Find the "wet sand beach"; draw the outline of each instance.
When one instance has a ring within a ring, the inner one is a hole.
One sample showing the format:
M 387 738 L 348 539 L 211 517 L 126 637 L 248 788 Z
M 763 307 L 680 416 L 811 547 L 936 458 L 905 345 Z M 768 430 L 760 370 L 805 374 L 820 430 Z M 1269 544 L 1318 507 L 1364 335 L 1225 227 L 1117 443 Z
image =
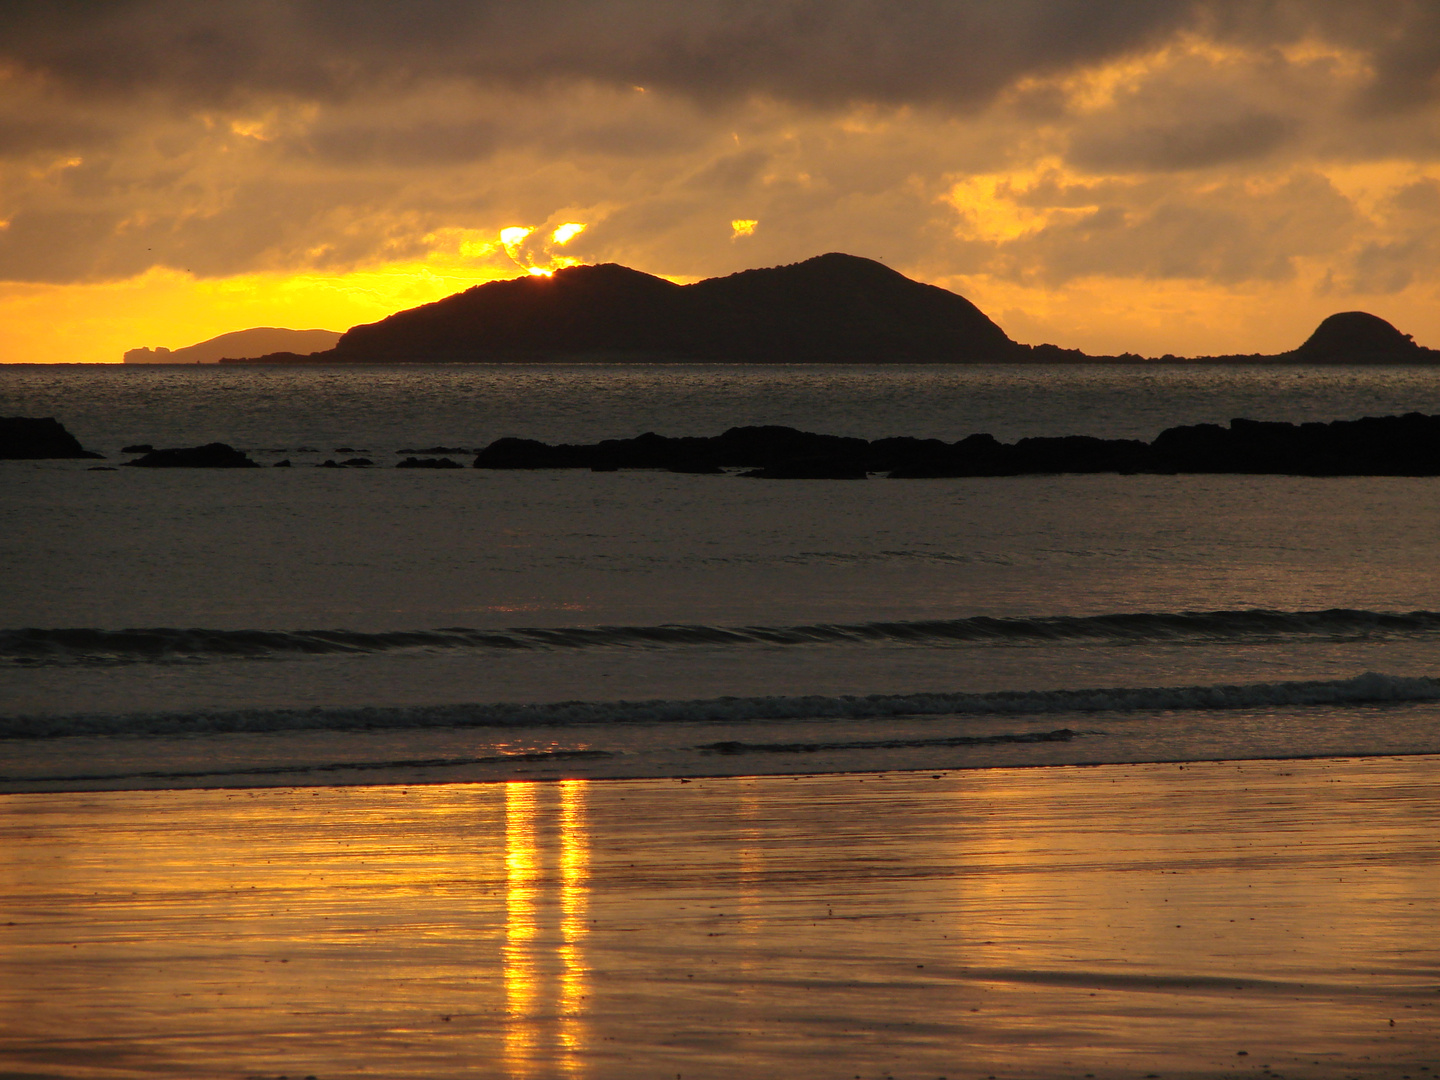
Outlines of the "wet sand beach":
M 1440 858 L 1433 756 L 1128 765 L 793 777 L 535 782 L 289 789 L 18 794 L 0 797 L 0 1077 L 249 1077 L 865 1077 L 1423 1077 L 1440 1073 Z

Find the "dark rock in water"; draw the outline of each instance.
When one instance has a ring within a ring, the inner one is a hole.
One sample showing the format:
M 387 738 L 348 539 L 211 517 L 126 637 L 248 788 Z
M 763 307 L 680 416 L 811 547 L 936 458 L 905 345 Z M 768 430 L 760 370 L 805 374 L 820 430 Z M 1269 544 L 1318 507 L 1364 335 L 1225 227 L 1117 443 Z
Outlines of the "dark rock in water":
M 817 434 L 780 426 L 732 427 L 714 440 L 713 454 L 717 461 L 727 465 L 768 467 L 786 462 L 825 458 L 841 458 L 859 460 L 868 452 L 869 443 L 864 439 Z
M 1440 416 L 1412 415 L 1302 424 L 1234 419 L 1228 427 L 1203 424 L 1166 429 L 1153 442 L 1073 436 L 1022 439 L 1006 445 L 988 434 L 973 434 L 950 445 L 938 439 L 891 438 L 874 441 L 816 434 L 776 426 L 733 428 L 714 438 L 668 438 L 651 433 L 627 440 L 606 440 L 594 445 L 549 445 L 532 440 L 509 438 L 498 440 L 477 454 L 474 467 L 503 469 L 588 468 L 594 471 L 640 468 L 709 473 L 736 466 L 747 470 L 742 476 L 769 479 L 859 479 L 872 472 L 887 472 L 892 479 L 998 477 L 1040 474 L 1233 473 L 1333 476 L 1440 476 Z
M 834 479 L 843 480 L 866 479 L 868 474 L 864 467 L 846 459 L 833 459 L 820 457 L 794 460 L 740 473 L 741 477 L 767 479 Z
M 273 467 L 278 468 L 284 467 L 287 468 L 292 467 L 292 463 L 289 458 L 274 463 Z
M 350 458 L 343 462 L 338 462 L 333 459 L 327 459 L 315 466 L 319 468 L 340 469 L 345 468 L 362 469 L 372 467 L 373 461 L 366 458 Z
M 506 437 L 495 441 L 480 451 L 473 463 L 474 468 L 507 469 L 575 468 L 590 467 L 595 447 L 553 446 L 534 440 L 510 437 Z
M 1151 444 L 1157 458 L 1152 472 L 1278 474 L 1322 476 L 1440 476 L 1440 417 L 1411 413 L 1403 416 L 1302 424 L 1234 419 L 1228 429 L 1210 423 L 1166 430 Z
M 1013 447 L 1001 443 L 988 433 L 970 435 L 954 444 L 944 444 L 934 440 L 922 448 L 914 448 L 899 465 L 890 467 L 889 476 L 893 479 L 914 479 L 1018 475 L 1020 467 Z
M 243 452 L 222 443 L 212 443 L 197 447 L 154 450 L 135 460 L 123 463 L 128 466 L 159 468 L 175 467 L 184 468 L 255 468 L 260 467 Z
M 87 469 L 87 471 L 118 471 L 116 468 L 107 466 L 92 466 Z
M 911 437 L 892 437 L 871 442 L 866 453 L 867 466 L 870 471 L 889 471 L 910 467 L 921 467 L 947 457 L 951 450 L 951 446 L 938 439 L 919 439 Z
M 768 467 L 786 462 L 825 458 L 861 461 L 871 444 L 861 439 L 816 434 L 779 426 L 753 426 L 729 429 L 720 436 L 669 438 L 650 432 L 631 439 L 607 440 L 591 445 L 549 445 L 534 440 L 506 437 L 481 450 L 473 463 L 476 468 L 510 469 L 587 468 L 597 471 L 612 471 L 619 468 L 643 468 L 712 473 L 725 467 Z
M 1085 436 L 1068 436 L 1055 438 L 1030 438 L 1021 440 L 1014 445 L 1014 457 L 1020 473 L 1130 473 L 1147 471 L 1151 465 L 1153 456 L 1149 445 L 1138 440 L 1102 439 Z
M 133 444 L 122 448 L 120 453 L 131 454 L 144 454 L 152 452 L 155 447 L 151 444 Z
M 0 417 L 0 459 L 17 460 L 60 459 L 104 459 L 102 454 L 84 450 L 76 439 L 55 418 Z
M 459 463 L 449 458 L 425 458 L 409 457 L 398 463 L 395 468 L 418 469 L 459 469 L 464 467 Z
M 1411 413 L 1405 416 L 1303 424 L 1234 419 L 1228 428 L 1211 423 L 1165 429 L 1150 445 L 1136 440 L 1105 440 L 1079 436 L 1023 439 L 1012 445 L 1002 444 L 987 435 L 972 436 L 925 459 L 915 459 L 890 473 L 892 478 L 1003 476 L 1049 473 L 1180 473 L 1337 476 L 1352 475 L 1440 475 L 1440 418 Z
M 925 455 L 917 454 L 889 472 L 890 478 L 901 479 L 1107 472 L 1130 473 L 1152 471 L 1154 456 L 1149 445 L 1137 440 L 1111 440 L 1082 436 L 1026 438 L 1012 445 L 1001 443 L 989 434 L 976 434 L 942 449 L 937 448 Z

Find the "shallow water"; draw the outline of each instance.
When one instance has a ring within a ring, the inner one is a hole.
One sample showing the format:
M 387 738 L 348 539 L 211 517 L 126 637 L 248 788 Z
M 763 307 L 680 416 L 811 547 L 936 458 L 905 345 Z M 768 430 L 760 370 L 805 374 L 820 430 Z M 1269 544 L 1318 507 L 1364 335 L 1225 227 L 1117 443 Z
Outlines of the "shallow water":
M 351 367 L 177 367 L 0 365 L 0 415 L 56 415 L 89 447 L 111 454 L 125 444 L 190 445 L 219 439 L 247 449 L 317 447 L 327 452 L 342 445 L 388 453 L 401 447 L 479 446 L 507 434 L 550 441 L 584 442 L 654 431 L 667 435 L 713 435 L 738 424 L 780 424 L 831 434 L 873 438 L 902 435 L 953 440 L 984 430 L 1005 441 L 1028 436 L 1072 434 L 1151 439 L 1165 427 L 1186 423 L 1227 423 L 1232 417 L 1298 422 L 1417 412 L 1440 413 L 1440 380 L 1433 369 L 1418 366 L 1384 367 L 1017 365 L 677 365 L 415 365 Z
M 74 1078 L 348 1076 L 417 1077 L 987 1077 L 1420 1077 L 1440 1067 L 1440 953 L 1434 932 L 1440 871 L 1432 758 L 1000 770 L 834 777 L 181 792 L 13 795 L 0 802 L 0 1072 Z
M 1321 419 L 1440 408 L 1440 383 L 1426 369 L 1102 368 L 752 368 L 717 366 L 652 367 L 109 370 L 0 368 L 0 412 L 55 415 L 105 453 L 137 439 L 162 445 L 228 439 L 292 470 L 93 470 L 89 462 L 0 462 L 0 558 L 8 572 L 0 603 L 0 734 L 151 734 L 155 772 L 183 773 L 188 747 L 159 735 L 229 730 L 306 729 L 316 768 L 352 759 L 349 709 L 376 709 L 367 725 L 434 726 L 434 706 L 471 706 L 472 738 L 498 743 L 481 716 L 495 706 L 577 701 L 610 725 L 605 745 L 629 757 L 622 775 L 659 768 L 640 702 L 685 703 L 741 698 L 1114 691 L 1154 712 L 1194 707 L 1144 692 L 1192 686 L 1238 710 L 1266 708 L 1292 753 L 1337 752 L 1336 731 L 1366 731 L 1354 752 L 1440 750 L 1413 710 L 1370 715 L 1364 693 L 1325 703 L 1268 688 L 1295 681 L 1344 683 L 1370 671 L 1385 700 L 1424 704 L 1440 638 L 1440 481 L 1424 478 L 1053 476 L 924 481 L 767 481 L 647 472 L 321 470 L 308 467 L 346 447 L 388 465 L 403 448 L 478 445 L 504 433 L 571 441 L 640 432 L 714 434 L 731 423 L 776 422 L 840 434 L 1153 435 L 1166 425 L 1230 417 Z M 88 775 L 78 742 L 51 739 L 46 746 L 9 744 L 7 777 Z M 1084 747 L 1102 761 L 1164 758 L 1164 729 L 1130 725 Z M 812 716 L 772 712 L 739 741 L 811 742 L 828 705 Z M 859 747 L 846 754 L 794 757 L 791 768 L 888 768 L 894 759 Z M 1066 717 L 1047 707 L 1015 729 L 1086 728 L 1096 703 Z M 845 741 L 872 744 L 900 722 L 887 714 L 857 722 Z M 1255 753 L 1256 741 L 1239 733 L 1204 756 Z M 395 760 L 441 756 L 418 734 Z M 336 718 L 328 749 L 315 743 L 316 716 Z M 576 750 L 594 730 L 550 739 Z M 1167 756 L 1201 752 L 1177 737 Z M 679 732 L 666 753 L 699 744 Z M 1047 760 L 1040 746 L 1005 751 Z

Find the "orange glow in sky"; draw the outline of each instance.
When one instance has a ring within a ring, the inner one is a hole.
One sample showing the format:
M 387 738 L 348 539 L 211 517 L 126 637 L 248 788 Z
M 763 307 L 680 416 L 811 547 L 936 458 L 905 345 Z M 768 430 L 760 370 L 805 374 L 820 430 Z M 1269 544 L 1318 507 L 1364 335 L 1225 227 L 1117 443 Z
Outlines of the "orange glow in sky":
M 184 9 L 175 34 L 256 43 L 301 35 L 325 62 L 306 57 L 304 77 L 265 82 L 291 55 L 265 52 L 244 74 L 216 74 L 225 92 L 154 55 L 132 84 L 98 90 L 93 75 L 18 34 L 0 40 L 0 130 L 22 133 L 0 146 L 0 362 L 116 362 L 132 347 L 178 348 L 251 325 L 344 330 L 488 281 L 608 261 L 683 282 L 844 250 L 967 296 L 1018 341 L 1142 355 L 1285 351 L 1334 311 L 1368 310 L 1437 348 L 1440 344 L 1440 97 L 1392 45 L 1432 34 L 1418 5 L 1370 5 L 1339 19 L 1324 3 L 1297 0 L 1294 19 L 1255 24 L 1243 35 L 1176 5 L 1149 6 L 1098 27 L 1083 49 L 1047 5 L 987 9 L 983 35 L 957 11 L 837 20 L 773 53 L 752 50 L 739 68 L 718 43 L 750 30 L 716 27 L 704 7 L 556 22 L 541 12 L 491 26 L 487 43 L 505 74 L 482 79 L 453 56 L 473 57 L 476 26 L 437 19 L 421 52 L 405 53 L 387 15 L 356 31 L 371 53 L 298 25 L 269 26 L 283 9 Z M 105 15 L 75 15 L 96 41 L 148 41 L 150 0 Z M 791 0 L 775 0 L 753 32 L 791 34 Z M 308 80 L 368 63 L 376 76 L 314 90 Z M 697 63 L 679 74 L 663 61 L 676 39 L 695 42 Z M 612 28 L 624 45 L 611 68 L 586 66 Z M 578 68 L 530 70 L 541 54 Z

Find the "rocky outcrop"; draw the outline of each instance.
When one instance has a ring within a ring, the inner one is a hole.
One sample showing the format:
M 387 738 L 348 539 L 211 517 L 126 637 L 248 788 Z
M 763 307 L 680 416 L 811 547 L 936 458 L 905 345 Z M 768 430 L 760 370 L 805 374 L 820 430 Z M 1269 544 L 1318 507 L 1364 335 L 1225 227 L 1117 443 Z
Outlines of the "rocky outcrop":
M 103 458 L 102 454 L 84 450 L 79 441 L 54 418 L 0 417 L 0 460 Z
M 821 457 L 790 460 L 762 468 L 741 472 L 741 476 L 747 478 L 772 479 L 838 479 L 842 480 L 867 479 L 868 472 L 863 465 L 843 458 L 835 459 Z
M 353 469 L 366 469 L 374 466 L 373 460 L 366 458 L 354 457 L 341 462 L 331 459 L 327 459 L 315 466 L 319 468 L 336 469 L 348 468 Z
M 667 438 L 650 432 L 633 439 L 554 445 L 514 437 L 497 440 L 478 454 L 473 467 L 492 469 L 588 468 L 599 473 L 624 468 L 664 469 L 675 472 L 714 472 L 726 468 L 746 469 L 742 476 L 764 479 L 858 479 L 877 472 L 896 479 L 1017 476 L 1035 474 L 1115 473 L 1126 474 L 1236 473 L 1323 476 L 1440 476 L 1440 417 L 1413 413 L 1402 416 L 1303 424 L 1235 419 L 1227 426 L 1204 424 L 1169 428 L 1151 442 L 1078 436 L 1027 438 L 1008 445 L 987 434 L 974 434 L 955 442 L 901 437 L 871 441 L 810 433 L 784 427 L 735 427 L 716 437 Z
M 419 458 L 411 456 L 401 461 L 394 467 L 405 469 L 455 469 L 464 468 L 461 464 L 449 458 Z
M 135 460 L 123 463 L 124 465 L 148 468 L 258 468 L 258 464 L 243 452 L 219 442 L 195 447 L 154 450 Z

